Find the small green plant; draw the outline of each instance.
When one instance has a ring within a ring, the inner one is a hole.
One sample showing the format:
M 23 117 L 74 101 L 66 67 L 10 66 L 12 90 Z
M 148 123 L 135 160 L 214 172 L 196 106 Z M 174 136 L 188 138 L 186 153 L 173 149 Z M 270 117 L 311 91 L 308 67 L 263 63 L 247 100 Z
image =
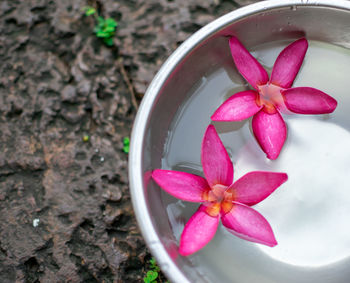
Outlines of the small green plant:
M 123 150 L 125 153 L 129 153 L 130 142 L 130 138 L 128 137 L 124 137 L 123 142 Z
M 95 8 L 90 6 L 87 6 L 83 8 L 83 12 L 84 11 L 86 16 L 94 15 L 96 13 L 96 9 Z
M 85 134 L 87 135 L 84 135 L 82 139 L 84 143 L 85 142 L 88 142 L 90 139 L 89 135 Z
M 160 269 L 157 264 L 155 258 L 152 257 L 149 261 L 149 262 L 151 269 L 157 272 L 161 271 L 160 270 Z
M 147 267 L 148 265 L 148 270 L 145 271 L 145 276 L 143 279 L 145 283 L 170 283 L 165 277 L 162 273 L 159 267 L 156 262 L 156 260 L 152 257 L 148 262 Z
M 146 274 L 146 276 L 144 278 L 144 282 L 147 283 L 155 283 L 157 278 L 158 278 L 158 272 L 151 270 L 149 270 Z
M 114 19 L 110 18 L 104 18 L 101 16 L 97 14 L 97 10 L 93 7 L 89 6 L 87 6 L 83 8 L 83 10 L 86 16 L 88 16 L 94 15 L 96 21 L 96 25 L 94 28 L 94 32 L 98 38 L 101 38 L 107 46 L 112 46 L 113 44 L 113 38 L 115 34 L 116 28 L 118 24 Z
M 158 282 L 156 280 L 160 271 L 160 269 L 157 264 L 154 258 L 151 258 L 149 261 L 149 268 L 151 269 L 146 272 L 146 276 L 144 278 L 144 282 L 147 283 L 154 283 Z

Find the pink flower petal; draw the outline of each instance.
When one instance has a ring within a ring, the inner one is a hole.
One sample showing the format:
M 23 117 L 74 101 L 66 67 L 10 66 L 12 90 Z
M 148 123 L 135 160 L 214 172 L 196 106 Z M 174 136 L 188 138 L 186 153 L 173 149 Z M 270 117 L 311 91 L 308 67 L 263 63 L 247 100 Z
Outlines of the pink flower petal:
M 202 144 L 201 155 L 201 159 L 204 173 L 208 183 L 212 187 L 218 184 L 224 186 L 230 186 L 233 181 L 233 165 L 222 142 L 221 141 L 213 125 L 209 125 L 205 133 Z
M 333 98 L 325 93 L 319 90 L 313 88 L 307 87 L 296 87 L 298 88 L 293 88 L 282 91 L 286 107 L 291 111 L 295 113 L 306 114 L 324 114 L 333 112 L 337 106 L 337 101 Z
M 271 227 L 267 220 L 258 212 L 248 206 L 239 203 L 233 202 L 233 206 L 230 212 L 229 212 L 221 217 L 223 225 L 227 228 L 229 232 L 243 239 L 254 242 L 266 245 L 272 247 L 278 244 L 275 238 Z
M 155 169 L 152 173 L 152 177 L 160 187 L 168 193 L 177 198 L 183 200 L 193 202 L 203 202 L 202 196 L 205 191 L 209 189 L 209 185 L 205 179 L 199 176 L 183 172 L 168 170 Z
M 283 88 L 288 88 L 292 85 L 295 78 L 301 66 L 306 53 L 308 47 L 308 43 L 306 39 L 302 38 L 294 42 L 286 47 L 279 55 L 274 65 L 271 76 L 270 82 L 273 84 L 278 85 Z
M 184 256 L 190 255 L 196 252 L 205 246 L 214 236 L 216 232 L 219 223 L 220 217 L 219 215 L 215 217 L 209 216 L 205 211 L 205 206 L 201 205 L 197 211 L 193 215 L 186 224 L 182 233 L 180 241 L 179 249 L 179 253 Z
M 256 204 L 260 202 L 269 196 L 273 192 L 282 184 L 287 181 L 288 177 L 287 173 L 278 173 L 272 172 L 254 171 L 256 172 L 251 172 L 245 175 L 235 182 L 232 186 L 234 199 L 238 202 L 251 206 Z
M 252 121 L 252 126 L 254 134 L 258 142 L 262 149 L 266 154 L 268 158 L 273 160 L 278 157 L 285 141 L 287 132 L 286 126 L 282 117 L 278 111 L 272 114 L 266 113 L 264 109 L 255 114 Z
M 224 102 L 214 113 L 211 118 L 214 121 L 240 121 L 248 118 L 252 116 L 260 110 L 263 106 L 258 106 L 256 102 L 258 94 L 255 91 L 249 90 L 248 91 L 244 91 L 237 93 L 233 95 Z
M 232 56 L 236 66 L 241 75 L 251 84 L 253 88 L 258 89 L 257 86 L 259 85 L 263 85 L 267 83 L 269 79 L 268 75 L 265 69 L 261 65 L 248 51 L 239 41 L 236 37 L 231 37 L 229 40 L 230 47 Z

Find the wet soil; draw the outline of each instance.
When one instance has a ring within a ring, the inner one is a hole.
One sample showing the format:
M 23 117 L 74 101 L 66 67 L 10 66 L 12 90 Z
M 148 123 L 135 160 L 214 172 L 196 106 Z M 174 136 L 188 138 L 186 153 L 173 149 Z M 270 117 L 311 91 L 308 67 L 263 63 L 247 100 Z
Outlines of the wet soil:
M 127 171 L 127 155 L 123 150 L 123 138 L 129 136 L 137 107 L 150 81 L 163 62 L 184 40 L 201 27 L 219 16 L 246 4 L 258 1 L 202 0 L 122 0 L 118 1 L 106 0 L 95 1 L 77 0 L 0 0 L 0 282 L 141 282 L 147 268 L 147 261 L 150 257 L 135 220 L 130 199 Z M 108 47 L 93 34 L 94 19 L 83 15 L 82 8 L 87 5 L 93 5 L 103 17 L 112 17 L 119 23 L 113 47 Z M 84 135 L 90 136 L 88 141 L 83 140 Z

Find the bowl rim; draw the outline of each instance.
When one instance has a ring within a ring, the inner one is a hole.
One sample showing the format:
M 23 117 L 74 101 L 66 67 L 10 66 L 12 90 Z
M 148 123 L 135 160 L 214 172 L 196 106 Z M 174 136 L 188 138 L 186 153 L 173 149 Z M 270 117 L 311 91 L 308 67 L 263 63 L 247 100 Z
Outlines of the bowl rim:
M 313 6 L 334 8 L 350 10 L 350 1 L 344 0 L 278 0 L 267 0 L 245 6 L 230 12 L 209 23 L 196 32 L 181 44 L 170 56 L 163 64 L 151 82 L 143 98 L 135 119 L 131 136 L 129 159 L 129 182 L 132 202 L 137 221 L 143 237 L 147 245 L 158 264 L 168 279 L 172 282 L 190 283 L 189 280 L 172 259 L 161 242 L 153 225 L 151 217 L 148 212 L 147 204 L 144 192 L 144 175 L 142 165 L 143 147 L 147 125 L 149 121 L 152 110 L 163 85 L 183 59 L 194 49 L 204 41 L 218 31 L 228 26 L 234 22 L 262 11 L 295 6 Z

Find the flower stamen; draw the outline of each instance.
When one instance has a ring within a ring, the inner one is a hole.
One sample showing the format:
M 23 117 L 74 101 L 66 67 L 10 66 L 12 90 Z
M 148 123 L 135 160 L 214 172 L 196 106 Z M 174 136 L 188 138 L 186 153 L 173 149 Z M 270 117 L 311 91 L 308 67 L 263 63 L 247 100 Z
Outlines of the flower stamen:
M 222 210 L 225 214 L 229 212 L 230 212 L 233 206 L 233 205 L 232 201 L 225 201 L 227 200 L 223 201 L 221 204 L 221 208 Z
M 207 214 L 213 217 L 215 217 L 220 213 L 221 207 L 221 206 L 219 202 L 214 202 L 216 203 L 209 204 L 206 209 Z
M 209 215 L 214 217 L 216 216 L 221 212 L 226 213 L 230 212 L 233 206 L 232 202 L 235 200 L 234 190 L 221 187 L 218 187 L 220 188 L 214 186 L 213 188 L 208 190 L 204 192 L 202 196 L 204 201 L 208 202 L 206 211 Z

